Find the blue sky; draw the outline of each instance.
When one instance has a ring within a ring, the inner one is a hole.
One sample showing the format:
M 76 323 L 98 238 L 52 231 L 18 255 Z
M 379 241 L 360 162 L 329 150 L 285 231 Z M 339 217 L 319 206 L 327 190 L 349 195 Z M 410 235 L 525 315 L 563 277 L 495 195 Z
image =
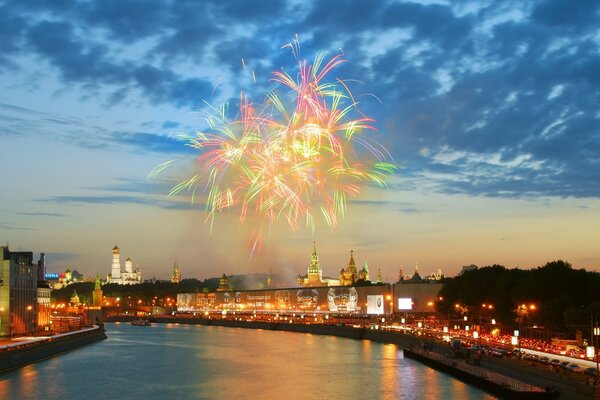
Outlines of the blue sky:
M 291 276 L 307 269 L 313 239 L 317 241 L 325 274 L 334 275 L 347 262 L 350 249 L 391 281 L 401 265 L 410 273 L 418 261 L 420 270 L 428 273 L 440 268 L 452 276 L 463 265 L 500 263 L 508 266 L 533 267 L 561 257 L 580 267 L 600 269 L 600 64 L 600 3 L 580 0 L 512 1 L 161 1 L 4 1 L 0 1 L 0 172 L 0 240 L 17 249 L 48 252 L 51 269 L 58 271 L 70 266 L 89 274 L 110 272 L 110 250 L 115 243 L 142 268 L 146 277 L 167 277 L 174 258 L 181 264 L 184 276 L 201 278 L 226 273 L 265 271 L 268 267 Z M 165 193 L 193 163 L 194 154 L 173 138 L 175 134 L 206 128 L 202 115 L 203 102 L 236 104 L 241 89 L 258 98 L 271 86 L 271 72 L 295 64 L 289 50 L 281 48 L 298 34 L 303 56 L 310 60 L 318 50 L 343 51 L 348 61 L 334 73 L 355 83 L 351 90 L 359 96 L 363 110 L 376 120 L 378 140 L 388 148 L 399 168 L 386 190 L 370 189 L 349 205 L 348 216 L 335 231 L 295 232 L 276 226 L 263 254 L 249 260 L 246 240 L 247 226 L 238 226 L 233 215 L 221 215 L 211 235 L 203 211 L 185 198 L 167 199 Z M 156 164 L 174 158 L 180 159 L 179 168 L 153 182 L 145 178 Z M 255 85 L 248 70 L 255 71 Z

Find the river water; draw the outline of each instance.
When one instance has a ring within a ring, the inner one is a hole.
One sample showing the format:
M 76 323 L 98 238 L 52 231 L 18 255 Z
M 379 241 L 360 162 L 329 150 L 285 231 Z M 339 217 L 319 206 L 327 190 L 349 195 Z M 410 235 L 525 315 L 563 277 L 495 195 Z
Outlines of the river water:
M 108 339 L 0 376 L 0 399 L 22 400 L 31 399 L 53 400 L 142 399 L 281 399 L 289 400 L 326 399 L 496 399 L 492 396 L 403 356 L 396 346 L 334 337 L 299 333 L 192 325 L 154 324 L 149 327 L 134 326 L 124 323 L 106 324 Z

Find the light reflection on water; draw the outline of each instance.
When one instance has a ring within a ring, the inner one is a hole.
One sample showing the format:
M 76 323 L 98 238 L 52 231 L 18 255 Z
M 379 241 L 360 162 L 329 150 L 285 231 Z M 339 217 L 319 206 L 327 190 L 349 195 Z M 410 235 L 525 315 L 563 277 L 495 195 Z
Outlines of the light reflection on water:
M 96 400 L 109 398 L 128 399 L 250 399 L 259 398 L 292 400 L 321 399 L 494 399 L 494 397 L 403 356 L 394 345 L 308 334 L 216 327 L 154 324 L 150 327 L 140 327 L 127 324 L 107 324 L 107 340 L 65 354 L 0 376 L 0 399 L 74 399 Z

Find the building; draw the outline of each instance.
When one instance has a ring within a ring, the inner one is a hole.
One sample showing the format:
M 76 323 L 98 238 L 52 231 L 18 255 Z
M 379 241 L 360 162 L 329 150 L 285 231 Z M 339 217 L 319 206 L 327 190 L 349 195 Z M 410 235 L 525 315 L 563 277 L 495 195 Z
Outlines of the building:
M 132 260 L 128 257 L 125 262 L 125 269 L 122 271 L 120 259 L 120 249 L 116 244 L 112 251 L 112 259 L 111 274 L 107 278 L 107 283 L 128 284 L 137 284 L 142 283 L 142 275 L 141 270 L 137 267 L 134 271 Z
M 92 306 L 97 307 L 101 307 L 102 303 L 103 296 L 103 292 L 101 288 L 101 284 L 100 279 L 98 273 L 96 276 L 94 289 L 92 293 Z
M 38 266 L 33 264 L 33 252 L 10 252 L 7 246 L 0 246 L 0 336 L 30 335 L 35 334 L 37 327 L 37 286 Z
M 228 277 L 224 273 L 220 279 L 219 286 L 216 290 L 219 292 L 221 292 L 232 291 L 233 289 L 230 284 L 229 281 Z
M 181 274 L 177 263 L 175 260 L 173 267 L 172 275 L 171 280 L 172 283 L 179 283 L 181 280 Z
M 328 284 L 323 279 L 322 271 L 319 260 L 316 248 L 316 242 L 313 242 L 313 250 L 308 268 L 306 275 L 297 275 L 297 284 L 304 286 L 325 286 Z
M 354 253 L 351 249 L 349 264 L 348 262 L 348 267 L 341 269 L 340 274 L 339 282 L 341 286 L 349 286 L 353 285 L 358 281 L 359 277 L 356 265 L 354 258 Z
M 47 281 L 43 280 L 37 280 L 37 303 L 38 307 L 37 314 L 37 323 L 38 327 L 42 330 L 50 330 L 51 296 L 52 289 Z

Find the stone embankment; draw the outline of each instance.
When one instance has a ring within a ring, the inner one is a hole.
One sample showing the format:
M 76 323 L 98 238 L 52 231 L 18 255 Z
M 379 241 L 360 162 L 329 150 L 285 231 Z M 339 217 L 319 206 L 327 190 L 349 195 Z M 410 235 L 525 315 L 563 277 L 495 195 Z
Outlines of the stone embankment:
M 42 338 L 33 338 L 28 340 L 20 341 L 0 346 L 0 373 L 19 368 L 57 355 L 107 338 L 105 331 L 103 326 L 95 326 L 76 331 L 64 333 Z

